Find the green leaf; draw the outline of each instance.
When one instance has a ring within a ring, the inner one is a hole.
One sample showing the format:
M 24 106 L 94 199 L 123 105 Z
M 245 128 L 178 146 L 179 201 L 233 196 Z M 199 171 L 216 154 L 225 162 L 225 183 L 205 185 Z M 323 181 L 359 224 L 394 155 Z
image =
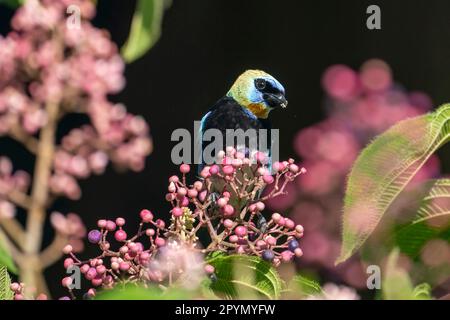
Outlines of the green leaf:
M 399 251 L 398 249 L 394 249 L 389 256 L 387 262 L 384 272 L 384 275 L 382 283 L 383 297 L 386 300 L 412 300 L 416 299 L 413 286 L 409 277 L 406 271 L 398 266 Z
M 413 291 L 413 294 L 416 299 L 425 300 L 432 299 L 431 292 L 431 286 L 427 283 L 423 283 L 416 286 Z
M 8 247 L 4 238 L 5 236 L 1 231 L 0 234 L 0 265 L 6 266 L 10 272 L 14 274 L 18 274 L 18 269 L 15 264 L 12 258 Z
M 301 275 L 295 275 L 291 280 L 288 287 L 292 291 L 301 295 L 302 296 L 308 296 L 319 295 L 323 293 L 322 289 L 319 283 L 311 279 L 309 279 Z
M 450 135 L 450 104 L 441 107 L 433 113 L 405 120 L 400 122 L 375 139 L 371 144 L 364 149 L 356 161 L 349 176 L 344 202 L 343 229 L 342 235 L 343 239 L 341 254 L 335 263 L 340 263 L 346 260 L 361 247 L 374 230 L 385 213 L 400 193 L 434 152 L 448 140 Z
M 450 219 L 441 223 L 437 223 L 438 219 L 450 217 L 450 179 L 440 179 L 427 182 L 425 187 L 423 188 L 424 192 L 420 196 L 422 199 L 417 213 L 412 222 L 399 228 L 395 233 L 396 243 L 402 252 L 413 258 L 417 257 L 423 247 L 429 240 L 439 238 L 450 242 Z
M 2 5 L 6 5 L 14 9 L 22 5 L 25 1 L 26 0 L 0 0 L 0 4 Z
M 152 287 L 146 288 L 140 286 L 132 285 L 128 285 L 124 287 L 117 286 L 114 289 L 101 291 L 95 298 L 97 300 L 185 300 L 189 299 L 189 295 L 187 291 L 183 289 L 177 288 L 172 288 L 164 290 L 160 288 L 156 287 Z
M 137 6 L 133 18 L 131 25 L 129 37 L 124 45 L 121 49 L 121 54 L 127 63 L 131 63 L 144 55 L 159 39 L 161 32 L 162 19 L 165 7 L 164 0 L 138 0 Z
M 14 295 L 10 288 L 11 282 L 7 269 L 7 267 L 3 265 L 0 265 L 0 300 L 12 300 L 14 296 Z
M 235 299 L 241 297 L 249 298 L 250 296 L 259 298 L 270 299 L 279 299 L 283 285 L 281 278 L 272 266 L 258 257 L 239 255 L 216 255 L 207 262 L 214 266 L 217 279 L 211 283 L 211 288 L 217 296 L 229 299 Z

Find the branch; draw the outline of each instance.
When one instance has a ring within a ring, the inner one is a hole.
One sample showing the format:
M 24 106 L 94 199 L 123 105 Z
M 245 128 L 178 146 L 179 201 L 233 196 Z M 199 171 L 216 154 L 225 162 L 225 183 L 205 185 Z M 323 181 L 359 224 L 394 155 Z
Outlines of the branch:
M 16 125 L 18 124 L 12 126 L 9 132 L 10 137 L 21 143 L 27 148 L 30 153 L 36 154 L 38 149 L 38 140 L 31 136 L 21 129 L 20 125 Z
M 16 205 L 25 209 L 29 209 L 31 204 L 31 198 L 26 194 L 22 192 L 15 190 L 13 190 L 7 194 L 8 199 Z
M 39 260 L 41 264 L 42 269 L 44 269 L 58 261 L 63 255 L 62 251 L 64 247 L 68 242 L 68 237 L 58 232 L 57 232 L 55 237 L 52 243 L 46 248 L 42 251 L 39 257 Z
M 24 248 L 25 238 L 25 234 L 24 230 L 22 226 L 16 219 L 12 218 L 2 218 L 4 219 L 0 219 L 0 225 L 14 242 L 21 248 L 23 249 Z

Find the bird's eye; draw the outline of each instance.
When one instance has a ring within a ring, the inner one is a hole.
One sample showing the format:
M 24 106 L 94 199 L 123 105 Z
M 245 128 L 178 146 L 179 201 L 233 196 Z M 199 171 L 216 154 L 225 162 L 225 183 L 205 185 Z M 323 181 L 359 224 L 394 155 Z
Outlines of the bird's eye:
M 256 79 L 255 81 L 255 85 L 258 90 L 264 90 L 266 87 L 266 80 L 262 79 Z

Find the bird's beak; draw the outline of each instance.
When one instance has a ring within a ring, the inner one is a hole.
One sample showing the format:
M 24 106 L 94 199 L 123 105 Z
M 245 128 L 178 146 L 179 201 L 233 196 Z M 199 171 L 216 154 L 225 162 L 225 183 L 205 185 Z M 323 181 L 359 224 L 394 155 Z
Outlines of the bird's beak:
M 288 103 L 288 102 L 284 96 L 283 94 L 265 94 L 264 97 L 265 100 L 270 107 L 275 109 L 280 107 L 284 109 L 285 108 L 287 107 Z

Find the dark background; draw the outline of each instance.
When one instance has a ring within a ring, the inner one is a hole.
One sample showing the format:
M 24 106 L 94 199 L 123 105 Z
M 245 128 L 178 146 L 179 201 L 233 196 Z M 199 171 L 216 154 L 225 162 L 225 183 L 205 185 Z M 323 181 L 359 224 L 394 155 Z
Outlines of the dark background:
M 127 66 L 126 71 L 127 86 L 122 93 L 110 99 L 126 103 L 130 112 L 143 115 L 150 124 L 155 149 L 148 159 L 146 169 L 140 173 L 119 174 L 110 168 L 105 175 L 93 177 L 81 182 L 83 198 L 75 202 L 60 199 L 54 207 L 62 212 L 75 212 L 81 215 L 89 230 L 100 217 L 113 218 L 120 215 L 128 218 L 131 229 L 141 208 L 148 208 L 161 217 L 168 219 L 168 207 L 164 199 L 168 177 L 177 170 L 170 160 L 170 152 L 174 144 L 170 140 L 171 132 L 178 127 L 193 130 L 193 121 L 201 119 L 203 112 L 225 93 L 239 74 L 248 68 L 260 68 L 275 76 L 286 88 L 289 106 L 286 110 L 271 114 L 274 127 L 280 128 L 280 158 L 293 157 L 292 138 L 298 130 L 321 120 L 324 116 L 322 105 L 323 92 L 320 86 L 321 73 L 331 64 L 343 63 L 357 69 L 368 58 L 381 58 L 391 65 L 395 79 L 409 90 L 422 90 L 429 94 L 436 105 L 450 101 L 450 2 L 443 0 L 411 1 L 317 0 L 312 1 L 288 0 L 175 0 L 164 16 L 162 37 L 152 50 L 141 59 Z M 100 0 L 95 25 L 109 30 L 114 41 L 121 47 L 127 37 L 135 1 L 113 0 Z M 32 170 L 34 161 L 12 141 L 0 141 L 0 154 L 9 154 L 16 166 Z M 378 4 L 382 11 L 382 30 L 371 31 L 366 28 L 366 7 L 371 4 Z M 62 264 L 58 263 L 47 271 L 51 289 L 57 295 L 63 294 L 59 282 L 64 272 Z M 12 11 L 0 6 L 0 32 L 6 35 Z M 48 228 L 45 241 L 51 241 L 52 231 Z M 444 169 L 450 167 L 445 165 L 446 153 L 441 152 Z

